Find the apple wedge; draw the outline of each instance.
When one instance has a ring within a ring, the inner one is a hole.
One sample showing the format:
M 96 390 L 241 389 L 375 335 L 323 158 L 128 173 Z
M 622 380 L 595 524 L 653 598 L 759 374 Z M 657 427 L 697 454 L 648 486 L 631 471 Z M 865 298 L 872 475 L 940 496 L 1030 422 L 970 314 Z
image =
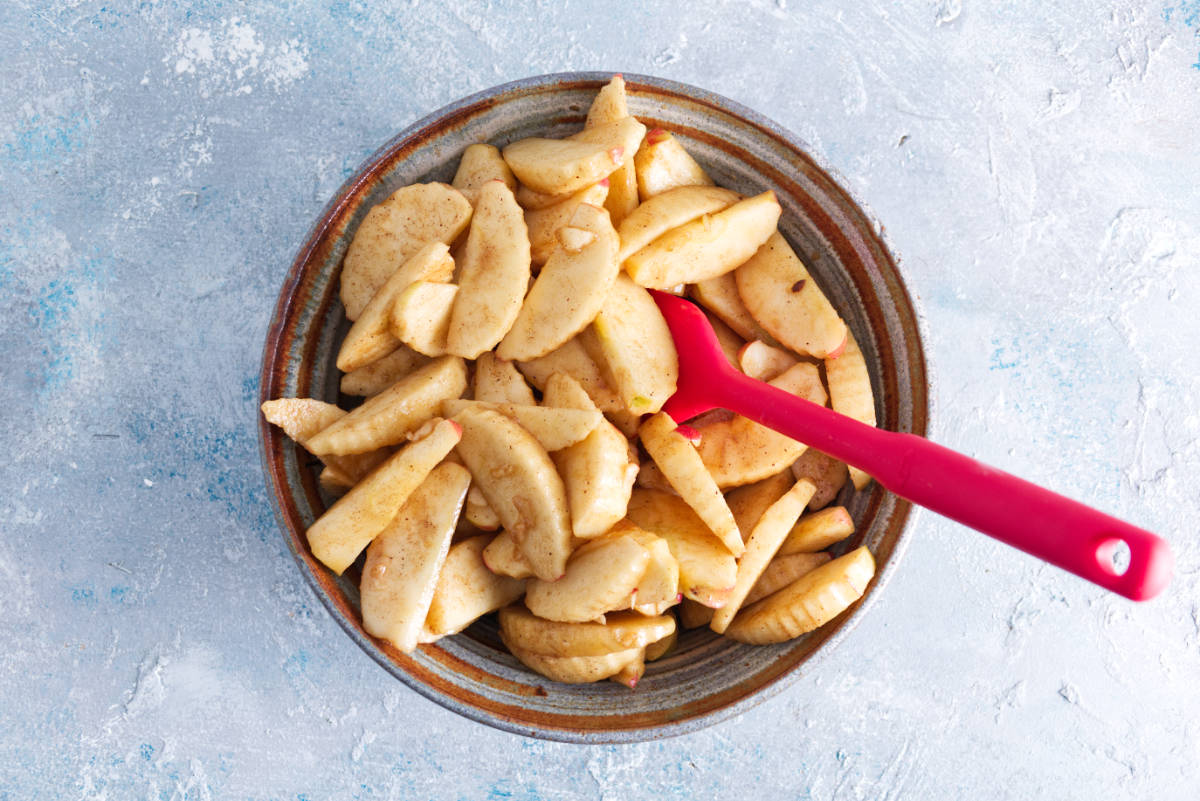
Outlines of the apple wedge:
M 402 343 L 398 343 L 398 347 L 388 355 L 346 374 L 341 378 L 340 391 L 346 395 L 367 397 L 375 395 L 386 389 L 428 362 L 429 358 L 418 353 Z
M 520 598 L 524 591 L 525 581 L 494 574 L 484 565 L 482 554 L 492 535 L 484 534 L 453 544 L 450 549 L 439 576 L 424 628 L 435 638 L 459 632 L 483 615 L 505 607 Z
M 310 439 L 311 448 L 318 454 L 356 454 L 404 442 L 408 435 L 435 416 L 443 400 L 460 397 L 467 387 L 466 366 L 458 357 L 445 356 L 433 361 L 405 377 L 388 389 L 374 396 Z
M 723 354 L 730 365 L 736 369 L 740 369 L 739 354 L 746 343 L 737 333 L 716 316 L 710 313 L 705 313 L 708 319 Z
M 608 678 L 612 681 L 627 687 L 632 690 L 636 688 L 641 679 L 644 675 L 646 667 L 645 650 L 644 648 L 642 654 L 636 659 L 624 666 L 619 672 Z
M 501 530 L 483 551 L 483 560 L 488 569 L 499 575 L 520 579 L 532 578 L 534 573 L 520 546 L 512 535 L 505 530 Z
M 598 410 L 565 409 L 505 403 L 487 403 L 478 401 L 454 399 L 444 402 L 441 408 L 443 416 L 452 417 L 467 409 L 487 409 L 501 413 L 518 423 L 533 436 L 547 452 L 557 451 L 582 441 L 603 421 L 603 417 Z
M 436 357 L 446 354 L 452 314 L 460 289 L 455 284 L 415 281 L 398 295 L 391 310 L 390 323 L 390 332 L 399 341 L 425 356 Z
M 555 681 L 571 684 L 589 683 L 602 680 L 617 674 L 629 664 L 642 658 L 643 648 L 628 649 L 597 656 L 579 656 L 557 657 L 538 654 L 526 650 L 505 641 L 505 645 L 519 661 L 532 670 Z
M 752 256 L 776 229 L 781 210 L 773 190 L 738 202 L 716 213 L 702 217 L 672 230 L 627 257 L 623 263 L 624 270 L 638 284 L 649 288 L 666 289 L 682 284 L 693 283 L 716 277 L 732 271 Z
M 620 240 L 619 260 L 623 262 L 628 256 L 638 251 L 669 231 L 708 214 L 720 211 L 737 202 L 741 198 L 736 192 L 713 186 L 683 186 L 656 195 L 639 205 L 620 222 L 617 230 Z
M 697 450 L 703 463 L 718 486 L 725 488 L 755 482 L 784 470 L 804 452 L 805 445 L 738 415 L 730 417 L 715 416 L 708 422 L 697 421 L 692 424 L 701 437 Z M 817 366 L 802 361 L 770 382 L 771 385 L 821 405 L 826 403 L 825 393 Z
M 525 220 L 528 230 L 531 252 L 531 261 L 534 268 L 541 268 L 560 247 L 556 232 L 568 226 L 580 207 L 585 204 L 597 207 L 602 207 L 609 190 L 609 183 L 605 180 L 576 192 L 559 202 L 537 210 L 525 212 Z
M 372 472 L 332 506 L 307 529 L 306 536 L 313 555 L 336 573 L 340 575 L 390 522 L 411 494 L 460 440 L 461 428 L 452 421 L 440 420 L 428 435 L 411 443 L 397 452 Z
M 544 619 L 565 622 L 584 622 L 594 620 L 607 612 L 628 607 L 630 599 L 650 560 L 649 552 L 618 526 L 602 537 L 589 541 L 578 548 L 567 563 L 565 573 L 555 581 L 531 579 L 527 585 L 525 603 L 532 613 Z
M 492 352 L 485 352 L 475 361 L 474 388 L 474 400 L 486 402 L 511 403 L 533 406 L 537 403 L 532 391 L 513 362 L 500 359 Z
M 831 405 L 834 410 L 872 426 L 877 424 L 873 392 L 863 353 L 853 335 L 847 332 L 844 351 L 836 358 L 830 357 L 825 359 L 826 378 L 828 382 Z M 856 489 L 862 490 L 871 481 L 871 477 L 860 469 L 849 466 L 849 476 Z
M 518 362 L 517 367 L 530 383 L 540 391 L 544 391 L 552 375 L 559 372 L 568 375 L 580 384 L 601 411 L 607 413 L 625 411 L 620 398 L 606 380 L 599 366 L 589 354 L 580 339 L 576 337 L 542 357 Z
M 755 340 L 746 344 L 739 352 L 739 365 L 743 373 L 758 380 L 769 381 L 779 376 L 799 362 L 798 358 L 786 350 L 773 347 L 759 340 Z
M 599 656 L 621 650 L 643 648 L 672 634 L 677 626 L 671 616 L 646 616 L 627 611 L 607 614 L 605 623 L 587 622 L 558 622 L 540 618 L 521 605 L 512 605 L 500 610 L 499 623 L 506 642 L 530 652 L 553 656 Z
M 656 535 L 634 527 L 628 530 L 629 534 L 650 553 L 650 558 L 645 571 L 638 581 L 630 600 L 630 608 L 643 615 L 652 616 L 662 615 L 681 600 L 679 589 L 679 572 L 678 563 L 671 552 L 667 542 Z
M 780 498 L 769 506 L 755 525 L 747 541 L 745 553 L 739 561 L 735 585 L 726 604 L 716 611 L 709 627 L 717 633 L 723 633 L 728 627 L 749 593 L 775 555 L 791 528 L 806 506 L 815 491 L 815 486 L 801 479 Z
M 677 424 L 665 413 L 660 412 L 644 422 L 639 431 L 642 445 L 683 500 L 688 504 L 735 557 L 741 556 L 744 546 L 737 524 L 716 483 L 711 476 L 695 446 L 677 430 Z
M 712 185 L 713 181 L 673 135 L 662 129 L 655 129 L 648 132 L 633 159 L 640 197 L 643 202 L 654 196 L 680 186 L 699 185 Z
M 715 612 L 714 608 L 698 602 L 685 596 L 678 608 L 679 624 L 684 629 L 694 629 L 708 626 Z
M 817 450 L 809 448 L 791 465 L 792 473 L 796 479 L 807 479 L 816 486 L 817 490 L 809 504 L 809 510 L 822 509 L 834 501 L 848 478 L 847 465 Z
M 854 531 L 854 522 L 847 509 L 841 506 L 824 508 L 804 516 L 794 525 L 780 549 L 780 554 L 809 553 L 821 551 L 851 535 Z
M 754 483 L 736 488 L 725 495 L 726 501 L 744 539 L 750 535 L 764 513 L 793 487 L 796 481 L 789 471 L 785 470 L 775 475 Z
M 480 531 L 494 531 L 500 528 L 499 517 L 490 506 L 477 485 L 472 484 L 463 510 L 463 515 L 470 524 Z
M 739 294 L 746 307 L 762 327 L 781 343 L 800 354 L 824 358 L 837 350 L 846 337 L 846 326 L 796 253 L 780 233 L 774 232 L 766 241 L 734 274 Z
M 835 618 L 861 597 L 874 574 L 875 568 L 873 557 L 864 546 L 808 572 L 791 584 L 759 601 L 739 614 L 725 632 L 726 636 L 745 643 L 766 644 L 783 642 L 815 629 Z
M 515 321 L 527 289 L 531 271 L 529 239 L 521 208 L 517 204 L 510 189 L 501 181 L 491 181 L 480 188 L 476 210 L 459 263 L 459 294 L 454 304 L 448 333 L 447 348 L 450 353 L 473 359 L 496 346 Z
M 553 581 L 563 575 L 571 548 L 570 519 L 563 485 L 546 451 L 526 429 L 501 413 L 483 408 L 466 408 L 453 418 L 462 425 L 463 435 L 457 451 L 505 529 L 516 539 L 535 574 L 542 579 Z
M 394 272 L 428 242 L 451 243 L 465 230 L 472 217 L 472 205 L 459 191 L 448 185 L 436 182 L 403 187 L 369 210 L 359 226 L 347 250 L 342 266 L 340 292 L 347 318 L 355 321 L 372 298 Z
M 564 481 L 574 536 L 587 539 L 602 535 L 624 517 L 638 468 L 629 442 L 613 424 L 602 418 L 594 429 L 581 441 L 555 453 L 551 457 Z M 598 411 L 580 384 L 565 373 L 555 373 L 545 385 L 543 401 L 547 407 L 591 411 Z
M 267 421 L 282 428 L 289 437 L 311 453 L 315 453 L 310 444 L 311 438 L 346 416 L 347 412 L 332 404 L 312 399 L 279 399 L 263 402 L 261 409 Z M 328 472 L 324 483 L 350 488 L 392 454 L 392 448 L 384 447 L 358 454 L 340 455 L 326 454 L 320 457 Z
M 440 572 L 448 551 L 471 479 L 469 472 L 458 464 L 444 463 L 433 469 L 422 483 L 412 493 L 393 519 L 368 546 L 360 587 L 362 617 L 365 630 L 373 636 L 388 640 L 401 652 L 408 653 L 417 647 L 420 630 L 426 619 Z
M 680 588 L 685 597 L 704 605 L 715 608 L 725 603 L 735 583 L 737 566 L 735 558 L 724 545 L 682 499 L 660 491 L 635 488 L 631 497 L 627 517 L 637 526 L 660 537 L 666 541 L 679 566 L 680 576 Z
M 644 660 L 647 663 L 656 661 L 662 658 L 672 651 L 677 643 L 678 637 L 677 629 L 666 636 L 653 643 L 646 646 Z
M 734 274 L 732 272 L 692 284 L 688 294 L 745 340 L 760 340 L 770 343 L 776 342 L 758 323 L 746 308 L 738 293 Z
M 608 142 L 592 142 L 567 139 L 549 139 L 533 137 L 513 142 L 502 150 L 503 158 L 521 183 L 536 192 L 547 195 L 561 195 L 577 191 L 604 178 L 624 162 L 625 154 L 616 150 Z
M 491 180 L 500 180 L 514 192 L 517 187 L 516 178 L 502 157 L 498 148 L 488 144 L 475 144 L 467 147 L 463 152 L 455 175 L 451 183 L 473 206 L 477 203 L 480 189 Z
M 350 372 L 386 356 L 399 347 L 401 339 L 394 335 L 389 324 L 393 308 L 398 298 L 416 282 L 433 282 L 433 286 L 445 286 L 453 275 L 454 263 L 446 243 L 432 242 L 423 246 L 388 278 L 363 309 L 345 337 L 337 355 L 337 367 L 344 372 Z M 421 350 L 426 355 L 442 355 Z
M 262 402 L 260 409 L 267 422 L 279 427 L 288 437 L 307 450 L 309 439 L 346 415 L 345 411 L 333 404 L 309 398 L 283 398 Z
M 626 158 L 621 166 L 609 175 L 610 190 L 604 205 L 609 212 L 614 225 L 618 224 L 637 206 L 639 201 L 636 174 L 631 158 Z M 629 116 L 624 81 L 621 75 L 617 75 L 600 90 L 589 109 L 584 128 L 592 128 L 607 123 L 615 122 Z
M 590 326 L 579 336 L 582 344 L 604 373 L 606 382 L 615 389 L 625 409 L 635 414 L 656 413 L 675 391 L 678 374 L 678 360 L 673 340 L 660 311 L 649 293 L 624 275 L 619 275 L 613 283 L 600 311 Z
M 761 575 L 743 602 L 743 606 L 747 607 L 781 589 L 812 570 L 830 561 L 831 557 L 827 552 L 810 553 L 777 554 Z
M 524 301 L 516 320 L 496 350 L 498 358 L 509 360 L 527 360 L 544 356 L 574 337 L 594 320 L 603 307 L 620 270 L 616 258 L 617 236 L 604 209 L 588 204 L 579 204 L 570 220 L 571 229 L 583 229 L 595 235 L 591 242 L 574 252 L 561 248 L 556 249 L 537 276 Z

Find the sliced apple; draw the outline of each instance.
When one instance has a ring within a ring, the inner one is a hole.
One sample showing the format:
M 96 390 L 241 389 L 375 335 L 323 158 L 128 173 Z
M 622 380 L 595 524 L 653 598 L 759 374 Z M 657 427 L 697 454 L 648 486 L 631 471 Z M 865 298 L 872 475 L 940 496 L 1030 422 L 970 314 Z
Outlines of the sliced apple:
M 780 549 L 781 554 L 808 553 L 821 551 L 843 540 L 854 532 L 854 522 L 847 509 L 841 506 L 822 509 L 804 516 L 794 526 Z
M 409 653 L 417 647 L 420 630 L 426 619 L 440 572 L 448 551 L 471 479 L 468 471 L 459 465 L 443 463 L 432 470 L 420 486 L 415 489 L 393 519 L 368 546 L 360 588 L 363 625 L 368 634 L 390 641 L 401 652 Z
M 610 191 L 605 203 L 615 225 L 620 223 L 623 218 L 638 205 L 638 196 L 636 175 L 631 158 L 626 158 L 621 166 L 609 175 Z M 629 116 L 624 82 L 622 76 L 616 75 L 597 95 L 588 111 L 585 127 L 590 128 L 620 120 Z
M 394 272 L 428 242 L 451 243 L 465 230 L 472 217 L 472 204 L 453 187 L 438 182 L 403 187 L 372 208 L 361 222 L 347 251 L 342 266 L 340 293 L 348 319 L 355 321 L 371 299 Z
M 845 464 L 817 450 L 809 448 L 791 465 L 792 473 L 796 479 L 807 479 L 818 488 L 809 505 L 810 510 L 822 509 L 834 501 L 849 477 Z
M 642 202 L 656 195 L 677 187 L 693 185 L 712 185 L 713 181 L 673 135 L 662 129 L 655 129 L 648 132 L 634 158 L 634 163 L 639 192 Z
M 516 658 L 527 667 L 552 680 L 570 684 L 589 683 L 602 680 L 615 675 L 631 663 L 642 658 L 643 649 L 637 648 L 619 651 L 597 656 L 578 656 L 558 657 L 536 654 L 506 642 L 505 644 Z
M 436 424 L 428 435 L 411 443 L 397 452 L 360 482 L 330 508 L 308 528 L 306 536 L 313 555 L 336 573 L 340 575 L 390 522 L 411 494 L 459 441 L 461 428 L 451 421 L 443 420 Z
M 502 157 L 498 148 L 488 144 L 473 144 L 464 149 L 457 170 L 451 185 L 460 191 L 474 207 L 477 202 L 481 187 L 492 180 L 500 180 L 511 190 L 515 191 L 517 187 L 516 178 Z
M 601 422 L 604 418 L 597 410 L 561 409 L 505 403 L 490 403 L 458 399 L 446 401 L 442 406 L 442 414 L 452 417 L 467 409 L 488 409 L 499 412 L 515 421 L 532 434 L 546 451 L 557 451 L 583 441 Z
M 743 607 L 748 607 L 759 600 L 768 596 L 790 584 L 805 574 L 831 560 L 831 556 L 825 552 L 809 553 L 777 554 L 761 575 L 743 602 Z
M 734 273 L 731 272 L 693 284 L 689 290 L 689 295 L 737 333 L 741 337 L 746 340 L 761 340 L 772 344 L 776 341 L 757 322 L 746 308 L 738 293 Z
M 661 615 L 680 601 L 678 563 L 671 552 L 668 543 L 663 538 L 632 526 L 628 533 L 649 552 L 650 558 L 645 571 L 638 581 L 630 600 L 630 608 L 641 614 L 651 616 Z
M 498 358 L 510 360 L 527 360 L 544 356 L 574 337 L 594 320 L 604 305 L 619 271 L 616 259 L 617 237 L 605 210 L 591 204 L 580 204 L 570 220 L 571 228 L 587 230 L 595 236 L 591 242 L 575 252 L 557 248 L 537 276 L 525 299 L 515 322 L 496 350 Z
M 613 283 L 600 311 L 591 325 L 580 336 L 580 340 L 604 373 L 606 382 L 615 389 L 625 409 L 636 414 L 657 412 L 675 391 L 678 374 L 678 359 L 673 340 L 662 315 L 650 294 L 624 275 L 619 275 Z
M 340 391 L 345 395 L 369 397 L 383 391 L 428 362 L 429 358 L 400 343 L 397 348 L 388 355 L 346 374 L 341 378 Z
M 585 622 L 558 622 L 540 618 L 521 605 L 513 605 L 500 610 L 499 623 L 506 641 L 530 652 L 553 656 L 600 656 L 614 651 L 645 647 L 670 635 L 676 628 L 674 619 L 669 616 L 646 616 L 627 611 L 607 614 L 605 623 Z
M 550 195 L 559 195 L 577 191 L 604 178 L 624 162 L 624 153 L 614 151 L 610 143 L 581 141 L 569 139 L 549 139 L 533 137 L 513 142 L 502 150 L 503 158 L 522 184 L 539 193 Z
M 602 207 L 609 190 L 609 185 L 606 180 L 582 189 L 559 202 L 534 211 L 526 211 L 525 218 L 530 242 L 532 266 L 536 268 L 542 267 L 559 247 L 557 232 L 563 228 L 569 226 L 582 204 Z
M 749 536 L 765 512 L 769 508 L 792 488 L 796 481 L 788 470 L 784 471 L 757 482 L 739 487 L 726 494 L 726 501 L 745 540 Z
M 720 211 L 737 202 L 741 198 L 736 192 L 713 186 L 683 186 L 656 195 L 638 206 L 621 221 L 617 230 L 620 238 L 620 249 L 618 258 L 622 261 L 669 231 L 708 214 Z
M 516 540 L 509 532 L 501 530 L 483 551 L 483 561 L 491 571 L 499 575 L 520 579 L 530 578 L 534 576 L 533 570 Z
M 735 557 L 740 556 L 744 547 L 736 522 L 717 485 L 708 471 L 695 446 L 678 431 L 676 423 L 665 413 L 660 412 L 644 422 L 639 432 L 642 445 L 683 500 L 689 505 Z
M 659 491 L 636 488 L 632 493 L 627 516 L 637 526 L 666 540 L 669 547 L 679 566 L 680 576 L 680 588 L 685 597 L 715 609 L 725 603 L 736 581 L 736 560 L 725 546 L 682 499 Z
M 646 645 L 644 661 L 647 663 L 659 660 L 671 652 L 677 643 L 678 635 L 677 630 L 673 630 L 670 634 L 653 643 Z
M 824 359 L 836 350 L 846 337 L 846 326 L 796 253 L 780 233 L 774 232 L 758 251 L 736 270 L 735 277 L 739 294 L 753 317 L 778 341 L 798 353 Z
M 698 452 L 705 466 L 719 487 L 725 488 L 759 481 L 785 469 L 802 454 L 806 446 L 736 414 L 732 417 L 714 416 L 711 422 L 695 422 L 691 425 L 700 435 Z M 825 393 L 817 367 L 802 361 L 770 382 L 771 385 L 821 405 L 825 403 Z
M 834 410 L 872 426 L 877 425 L 876 412 L 870 378 L 862 351 L 853 335 L 847 332 L 844 350 L 837 358 L 830 357 L 825 360 L 826 377 L 828 382 L 831 405 Z M 860 469 L 850 466 L 849 471 L 850 478 L 856 488 L 860 490 L 870 483 L 871 477 Z
M 759 340 L 755 340 L 746 344 L 739 352 L 739 365 L 743 373 L 758 380 L 769 381 L 784 373 L 799 361 L 797 357 L 785 350 L 773 347 Z
M 581 545 L 567 562 L 565 574 L 553 581 L 531 579 L 526 589 L 526 605 L 532 613 L 545 619 L 566 622 L 582 622 L 594 620 L 607 612 L 628 607 L 630 598 L 650 560 L 650 553 L 632 537 L 617 527 L 610 533 Z
M 791 584 L 759 601 L 739 614 L 725 632 L 726 636 L 739 641 L 754 644 L 766 644 L 783 642 L 815 629 L 833 619 L 860 598 L 874 575 L 875 567 L 873 557 L 864 546 L 810 571 Z
M 610 677 L 610 680 L 627 687 L 632 690 L 636 688 L 644 674 L 646 666 L 645 651 L 644 649 L 642 655 L 626 665 L 617 673 Z
M 685 596 L 678 609 L 680 626 L 685 629 L 694 629 L 708 626 L 715 612 L 714 608 L 696 601 Z
M 400 340 L 390 330 L 389 322 L 393 306 L 398 298 L 416 282 L 435 282 L 434 286 L 443 286 L 453 275 L 454 263 L 446 243 L 432 242 L 423 246 L 388 278 L 363 309 L 345 337 L 337 355 L 337 369 L 347 372 L 363 367 L 389 354 L 400 345 Z
M 476 485 L 472 483 L 464 508 L 463 514 L 469 523 L 480 531 L 496 531 L 500 526 L 500 519 Z
M 730 272 L 750 258 L 775 230 L 781 211 L 773 190 L 738 202 L 721 211 L 700 218 L 672 230 L 627 257 L 622 267 L 637 284 L 650 288 L 665 289 L 680 284 L 700 282 Z
M 443 400 L 460 397 L 467 387 L 466 366 L 458 357 L 445 356 L 433 361 L 405 377 L 388 389 L 372 397 L 337 421 L 311 438 L 310 445 L 317 454 L 356 454 L 404 442 L 409 435 L 435 416 Z
M 563 574 L 571 548 L 570 520 L 563 485 L 547 452 L 525 428 L 499 412 L 477 407 L 464 409 L 455 416 L 464 431 L 457 451 L 504 527 L 516 539 L 537 577 L 553 582 Z
M 432 638 L 459 632 L 483 615 L 505 607 L 520 598 L 524 591 L 525 581 L 494 574 L 484 565 L 482 554 L 492 535 L 485 534 L 461 541 L 451 546 L 439 576 L 425 625 Z
M 723 633 L 728 627 L 749 593 L 775 555 L 793 525 L 806 506 L 815 491 L 815 487 L 807 481 L 800 480 L 768 508 L 755 525 L 747 541 L 745 553 L 739 561 L 735 585 L 725 605 L 715 613 L 710 625 L 714 632 Z
M 638 468 L 628 441 L 616 427 L 603 418 L 583 440 L 552 455 L 566 488 L 574 535 L 581 538 L 592 538 L 603 534 L 624 517 Z M 580 384 L 565 373 L 555 373 L 545 385 L 543 401 L 547 407 L 596 411 L 596 407 Z
M 390 325 L 391 334 L 399 341 L 426 356 L 434 357 L 446 354 L 452 314 L 460 288 L 453 284 L 416 281 L 398 295 L 391 310 Z
M 485 352 L 475 361 L 474 388 L 474 400 L 488 402 L 524 404 L 532 406 L 537 403 L 530 388 L 513 362 L 500 359 L 492 352 Z
M 527 289 L 531 271 L 529 239 L 521 208 L 517 204 L 510 189 L 502 181 L 490 181 L 481 188 L 474 217 L 459 263 L 459 294 L 454 304 L 446 344 L 450 353 L 473 359 L 496 345 L 515 321 Z

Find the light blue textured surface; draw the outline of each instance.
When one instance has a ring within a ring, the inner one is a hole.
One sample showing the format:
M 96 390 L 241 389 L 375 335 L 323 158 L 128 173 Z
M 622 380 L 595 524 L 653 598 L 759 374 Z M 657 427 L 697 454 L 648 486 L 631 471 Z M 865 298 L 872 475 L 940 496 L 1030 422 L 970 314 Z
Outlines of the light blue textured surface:
M 957 2 L 697 2 L 622 10 L 603 2 L 455 4 L 110 3 L 23 0 L 0 8 L 0 402 L 5 410 L 0 508 L 0 799 L 679 798 L 1195 798 L 1200 782 L 1200 605 L 1197 601 L 1200 447 L 1200 7 L 1195 2 L 1017 3 L 996 11 Z M 757 109 L 805 137 L 883 221 L 929 318 L 941 441 L 1169 535 L 1180 573 L 1164 599 L 1135 607 L 929 515 L 922 516 L 901 572 L 836 655 L 782 696 L 727 724 L 676 740 L 623 747 L 580 747 L 525 740 L 458 719 L 397 684 L 350 643 L 304 585 L 275 528 L 259 468 L 254 420 L 259 352 L 279 282 L 312 218 L 352 168 L 402 126 L 455 98 L 525 74 L 606 68 L 661 75 L 708 88 Z

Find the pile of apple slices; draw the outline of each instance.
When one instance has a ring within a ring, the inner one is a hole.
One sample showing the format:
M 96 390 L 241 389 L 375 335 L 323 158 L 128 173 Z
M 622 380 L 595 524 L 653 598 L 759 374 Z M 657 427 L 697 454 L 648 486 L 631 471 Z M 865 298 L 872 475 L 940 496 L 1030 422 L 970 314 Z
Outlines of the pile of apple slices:
M 678 364 L 673 342 L 648 288 L 688 294 L 708 312 L 730 362 L 749 375 L 874 425 L 876 415 L 866 363 L 849 330 L 777 228 L 781 209 L 772 191 L 748 197 L 717 187 L 671 133 L 650 131 L 628 113 L 624 84 L 618 75 L 597 96 L 582 131 L 563 140 L 528 138 L 499 149 L 483 143 L 466 148 L 453 183 L 403 187 L 367 212 L 342 262 L 341 296 L 351 327 L 337 355 L 342 393 L 366 399 L 350 411 L 311 398 L 278 399 L 262 404 L 265 417 L 323 463 L 319 483 L 336 500 L 306 531 L 312 555 L 338 575 L 361 561 L 361 606 L 364 629 L 404 652 L 462 630 L 481 616 L 498 611 L 503 640 L 518 661 L 552 679 L 566 683 L 613 679 L 633 688 L 649 662 L 671 651 L 677 628 L 703 626 L 745 643 L 780 643 L 822 626 L 860 598 L 874 574 L 873 556 L 863 547 L 834 558 L 826 551 L 854 533 L 846 507 L 831 505 L 848 484 L 861 490 L 871 478 L 741 416 L 715 411 L 681 426 L 660 410 L 677 386 Z

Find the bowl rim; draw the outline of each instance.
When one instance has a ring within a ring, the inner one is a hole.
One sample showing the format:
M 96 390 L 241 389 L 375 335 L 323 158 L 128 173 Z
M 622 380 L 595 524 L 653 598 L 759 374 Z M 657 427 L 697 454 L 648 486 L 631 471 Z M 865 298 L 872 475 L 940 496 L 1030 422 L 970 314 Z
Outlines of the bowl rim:
M 842 176 L 796 134 L 745 105 L 717 93 L 682 82 L 630 72 L 574 71 L 530 76 L 487 88 L 449 103 L 406 126 L 364 159 L 335 191 L 306 234 L 282 282 L 267 332 L 260 369 L 259 403 L 272 399 L 267 391 L 276 384 L 272 367 L 278 362 L 283 342 L 283 324 L 288 318 L 306 268 L 330 227 L 339 221 L 346 206 L 363 201 L 359 189 L 377 180 L 378 172 L 408 141 L 453 121 L 460 112 L 504 96 L 566 84 L 594 83 L 601 86 L 615 75 L 623 75 L 628 82 L 675 94 L 739 119 L 812 162 L 844 196 L 870 226 L 883 255 L 897 277 L 902 300 L 910 309 L 917 336 L 912 355 L 924 378 L 924 408 L 913 408 L 921 435 L 928 437 L 933 430 L 936 382 L 927 353 L 928 321 L 883 225 Z M 256 408 L 262 469 L 279 530 L 306 583 L 346 634 L 376 663 L 419 695 L 470 720 L 515 734 L 554 741 L 585 744 L 631 743 L 680 736 L 723 722 L 779 695 L 832 653 L 836 645 L 849 636 L 895 574 L 910 545 L 914 524 L 926 511 L 898 498 L 902 522 L 886 564 L 875 576 L 867 592 L 837 624 L 835 629 L 796 667 L 772 679 L 724 706 L 672 721 L 610 730 L 581 730 L 520 721 L 473 706 L 436 689 L 394 663 L 330 597 L 297 546 L 279 499 L 283 488 L 277 483 L 268 443 L 271 428 Z

